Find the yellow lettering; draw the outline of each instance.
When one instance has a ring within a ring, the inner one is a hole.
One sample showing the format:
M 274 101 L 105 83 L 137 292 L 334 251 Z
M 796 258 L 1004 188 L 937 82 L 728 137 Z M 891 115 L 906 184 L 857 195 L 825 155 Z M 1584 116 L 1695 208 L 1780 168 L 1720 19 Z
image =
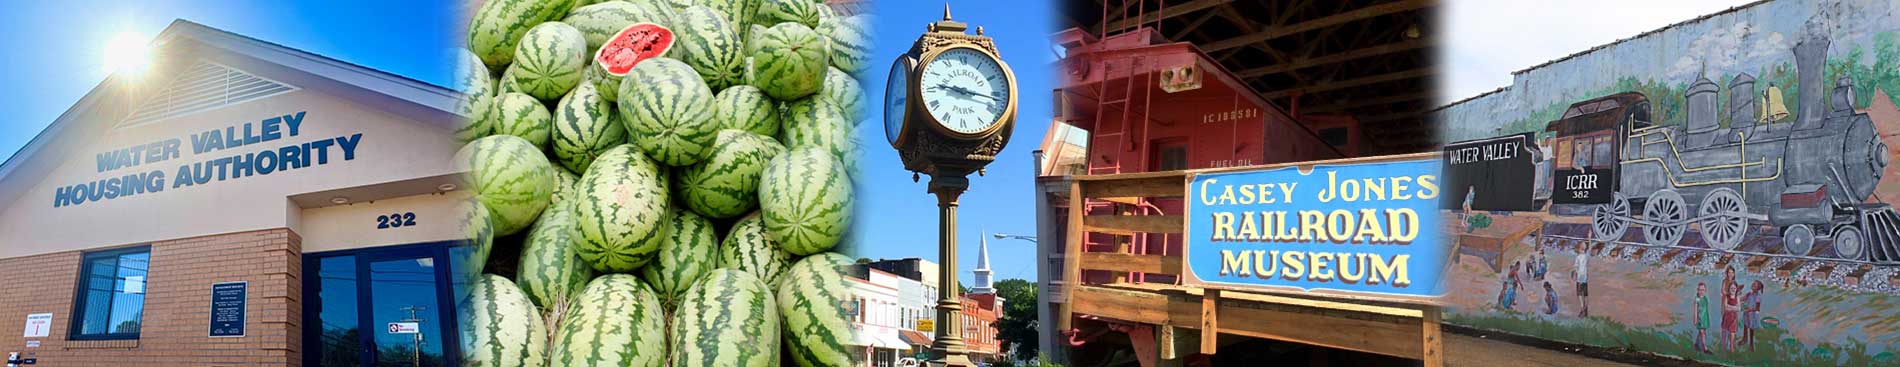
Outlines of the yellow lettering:
M 1230 212 L 1217 212 L 1212 215 L 1213 222 L 1213 232 L 1211 241 L 1222 241 L 1234 238 L 1234 214 Z
M 1220 250 L 1222 256 L 1220 276 L 1237 275 L 1242 277 L 1249 276 L 1250 267 L 1249 264 L 1251 258 L 1247 256 L 1251 251 L 1240 251 L 1236 257 L 1236 252 L 1230 250 Z
M 1388 241 L 1384 228 L 1376 218 L 1378 217 L 1376 209 L 1361 209 L 1357 235 L 1354 240 L 1361 243 L 1375 244 L 1384 243 Z
M 1256 202 L 1256 191 L 1254 191 L 1254 185 L 1240 185 L 1240 204 L 1252 204 Z
M 1338 182 L 1338 195 L 1343 201 L 1350 202 L 1358 201 L 1362 194 L 1359 180 L 1348 179 L 1344 181 Z
M 1297 182 L 1293 183 L 1284 183 L 1279 186 L 1283 195 L 1282 197 L 1286 203 L 1293 203 L 1293 192 Z
M 1327 187 L 1322 189 L 1318 195 L 1318 199 L 1323 203 L 1331 202 L 1336 196 L 1335 191 L 1336 184 L 1334 180 L 1335 172 L 1329 171 L 1327 174 Z
M 1331 242 L 1338 243 L 1342 243 L 1351 240 L 1355 227 L 1355 222 L 1351 211 L 1345 210 L 1333 210 L 1328 216 L 1325 223 L 1327 228 L 1326 232 Z
M 1312 264 L 1309 279 L 1321 281 L 1331 281 L 1333 278 L 1333 272 L 1327 268 L 1334 256 L 1333 253 L 1320 252 L 1311 255 Z
M 1339 260 L 1338 270 L 1339 277 L 1342 281 L 1348 284 L 1355 284 L 1365 277 L 1365 261 L 1366 254 L 1362 253 L 1349 254 L 1347 253 L 1338 253 L 1337 257 Z M 1348 261 L 1349 255 L 1353 255 L 1357 259 Z M 1353 272 L 1354 268 L 1358 270 L 1357 273 Z
M 1237 237 L 1240 239 L 1248 241 L 1258 241 L 1260 236 L 1258 225 L 1252 212 L 1243 212 Z
M 1417 182 L 1421 188 L 1421 190 L 1418 195 L 1418 199 L 1435 199 L 1439 194 L 1439 188 L 1435 181 L 1436 177 L 1432 175 L 1422 175 L 1417 178 Z
M 1417 237 L 1419 230 L 1419 220 L 1418 215 L 1412 208 L 1400 208 L 1398 209 L 1386 209 L 1389 224 L 1391 228 L 1389 235 L 1390 241 L 1394 243 L 1410 243 Z
M 1254 272 L 1257 277 L 1264 279 L 1269 279 L 1275 276 L 1278 271 L 1277 260 L 1280 251 L 1276 250 L 1271 251 L 1265 258 L 1260 257 L 1265 251 L 1255 250 L 1254 252 Z
M 1286 251 L 1281 254 L 1281 261 L 1284 263 L 1285 269 L 1282 273 L 1282 277 L 1287 280 L 1297 280 L 1305 274 L 1305 254 L 1297 251 Z
M 1371 201 L 1373 194 L 1377 196 L 1379 200 L 1387 200 L 1387 194 L 1385 190 L 1387 178 L 1383 177 L 1373 179 L 1366 179 L 1363 184 L 1367 192 L 1366 199 Z
M 1218 180 L 1210 178 L 1201 182 L 1199 199 L 1200 198 L 1203 205 L 1211 206 L 1216 204 L 1215 200 L 1208 197 L 1207 187 Z
M 1299 240 L 1304 241 L 1311 241 L 1318 237 L 1322 240 L 1325 235 L 1324 230 L 1324 213 L 1313 210 L 1304 210 L 1299 212 L 1300 218 L 1300 227 Z
M 1411 181 L 1413 178 L 1409 176 L 1401 176 L 1397 177 L 1393 177 L 1391 182 L 1392 198 L 1395 200 L 1408 200 L 1412 197 L 1404 191 L 1408 189 L 1405 183 L 1407 181 Z
M 1382 280 L 1391 284 L 1395 287 L 1406 287 L 1410 285 L 1407 263 L 1410 255 L 1395 255 L 1391 262 L 1387 262 L 1382 256 L 1371 256 L 1371 275 L 1366 281 L 1367 285 L 1377 284 Z

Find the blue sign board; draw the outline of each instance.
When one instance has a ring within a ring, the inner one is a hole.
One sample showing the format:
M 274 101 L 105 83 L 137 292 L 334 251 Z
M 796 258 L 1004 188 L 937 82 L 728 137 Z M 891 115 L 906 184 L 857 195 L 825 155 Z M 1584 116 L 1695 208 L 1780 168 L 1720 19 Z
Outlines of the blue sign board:
M 209 337 L 242 337 L 245 333 L 245 325 L 247 298 L 247 281 L 216 283 L 212 285 Z
M 1308 292 L 1370 298 L 1421 300 L 1443 295 L 1442 277 L 1451 251 L 1437 206 L 1441 190 L 1441 163 L 1435 159 L 1313 166 L 1308 173 L 1294 167 L 1261 170 L 1194 174 L 1189 180 L 1186 194 L 1185 275 L 1189 284 L 1235 288 Z

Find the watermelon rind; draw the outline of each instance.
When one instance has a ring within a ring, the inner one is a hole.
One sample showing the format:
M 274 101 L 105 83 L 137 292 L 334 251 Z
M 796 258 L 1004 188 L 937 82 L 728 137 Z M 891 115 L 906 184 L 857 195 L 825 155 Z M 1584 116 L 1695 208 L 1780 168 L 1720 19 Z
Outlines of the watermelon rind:
M 578 187 L 579 194 L 576 198 L 577 249 L 583 259 L 595 270 L 604 273 L 630 273 L 647 264 L 654 256 L 667 233 L 665 223 L 669 214 L 668 206 L 670 199 L 666 174 L 658 164 L 637 151 L 630 145 L 621 145 L 610 149 L 597 158 L 582 177 Z
M 469 198 L 460 201 L 457 207 L 458 212 L 462 213 L 459 224 L 466 235 L 470 248 L 464 256 L 454 259 L 462 263 L 457 267 L 464 273 L 457 276 L 469 276 L 481 274 L 492 250 L 495 234 L 488 209 L 478 200 L 474 198 Z
M 831 153 L 815 147 L 793 149 L 773 159 L 768 165 L 760 185 L 761 212 L 768 237 L 780 244 L 781 248 L 794 255 L 804 256 L 828 250 L 840 242 L 852 219 L 852 186 L 842 161 Z
M 533 27 L 541 23 L 557 19 L 567 14 L 576 2 L 569 0 L 546 1 L 540 0 L 489 0 L 483 2 L 469 24 L 469 49 L 477 55 L 490 70 L 499 70 L 513 62 L 515 48 L 520 39 Z
M 532 28 L 517 45 L 514 66 L 517 70 L 515 75 L 517 86 L 525 93 L 543 101 L 554 101 L 565 95 L 581 81 L 582 72 L 591 54 L 587 54 L 587 45 L 583 34 L 572 26 L 562 22 L 544 22 Z
M 817 28 L 820 17 L 819 8 L 825 5 L 810 1 L 802 0 L 761 0 L 760 7 L 754 18 L 753 23 L 768 25 L 790 22 L 801 24 L 809 28 Z
M 608 149 L 627 142 L 626 129 L 619 123 L 611 101 L 602 97 L 592 83 L 582 83 L 556 104 L 553 124 L 551 151 L 556 159 L 567 172 L 584 172 L 596 157 Z
M 738 129 L 765 136 L 776 136 L 781 127 L 778 117 L 778 103 L 756 87 L 749 85 L 735 85 L 719 92 L 715 98 L 715 120 L 721 123 L 723 129 Z
M 689 211 L 676 211 L 668 223 L 668 234 L 654 260 L 640 270 L 641 276 L 660 298 L 662 304 L 670 306 L 675 304 L 679 296 L 689 289 L 699 279 L 712 269 L 717 267 L 718 240 L 717 231 L 711 221 Z
M 634 145 L 656 161 L 669 166 L 684 166 L 694 164 L 708 156 L 721 124 L 713 120 L 713 93 L 695 70 L 683 62 L 670 58 L 660 57 L 642 61 L 633 68 L 622 83 L 617 106 Z
M 783 321 L 783 337 L 791 358 L 801 367 L 852 366 L 860 364 L 860 347 L 848 346 L 856 341 L 856 332 L 849 317 L 850 311 L 845 308 L 853 298 L 851 284 L 845 278 L 847 268 L 854 264 L 853 259 L 838 253 L 826 252 L 805 257 L 789 267 L 781 277 L 777 290 L 776 298 Z
M 814 95 L 804 99 L 788 102 L 784 106 L 780 120 L 782 124 L 779 140 L 785 144 L 788 149 L 811 147 L 819 148 L 841 159 L 845 159 L 852 146 L 850 122 L 843 109 L 822 95 Z
M 465 143 L 492 133 L 493 127 L 490 106 L 495 97 L 494 90 L 495 85 L 490 72 L 478 57 L 466 49 L 458 49 L 456 53 L 458 60 L 456 71 L 456 87 L 463 98 L 458 102 L 456 112 L 461 118 L 454 135 L 459 143 Z
M 837 106 L 844 117 L 847 126 L 856 126 L 867 118 L 866 113 L 869 104 L 867 96 L 857 80 L 843 70 L 834 67 L 827 69 L 827 74 L 817 95 Z
M 849 73 L 862 73 L 873 64 L 869 58 L 875 43 L 875 35 L 872 30 L 872 20 L 869 15 L 855 15 L 853 16 L 827 19 L 818 28 L 830 41 L 831 61 L 832 65 Z
M 785 151 L 784 147 L 771 138 L 737 130 L 720 130 L 712 156 L 697 164 L 676 170 L 675 193 L 682 195 L 686 206 L 692 211 L 711 218 L 731 218 L 751 212 L 758 206 L 758 186 L 763 172 L 768 162 Z
M 496 236 L 508 236 L 526 229 L 550 203 L 556 185 L 555 168 L 539 150 L 525 139 L 511 135 L 493 135 L 475 140 L 460 149 L 455 158 L 460 170 L 467 172 L 464 176 L 468 186 L 489 212 Z
M 717 265 L 720 268 L 735 269 L 746 271 L 769 283 L 776 283 L 783 270 L 792 262 L 792 254 L 784 251 L 777 241 L 771 240 L 767 234 L 763 218 L 755 212 L 736 221 L 724 241 L 719 245 Z
M 748 272 L 731 269 L 716 269 L 695 284 L 682 298 L 672 317 L 671 367 L 759 367 L 776 366 L 780 361 L 780 318 L 774 294 L 762 280 Z
M 466 296 L 458 302 L 460 340 L 462 356 L 462 367 L 540 367 L 546 364 L 548 333 L 535 306 L 514 283 L 499 275 L 485 274 L 479 280 L 469 284 Z
M 556 333 L 555 342 L 549 354 L 553 366 L 613 366 L 654 367 L 663 366 L 667 359 L 666 327 L 667 317 L 654 292 L 634 276 L 625 274 L 611 274 L 597 278 L 586 284 L 561 320 L 562 328 Z

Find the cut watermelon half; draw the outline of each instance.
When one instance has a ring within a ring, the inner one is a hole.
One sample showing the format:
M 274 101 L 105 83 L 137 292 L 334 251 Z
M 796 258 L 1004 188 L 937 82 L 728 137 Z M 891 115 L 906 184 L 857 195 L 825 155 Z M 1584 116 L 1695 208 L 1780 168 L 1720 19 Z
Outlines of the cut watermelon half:
M 640 61 L 662 55 L 669 49 L 675 39 L 673 33 L 666 27 L 651 23 L 635 23 L 617 33 L 596 51 L 595 62 L 610 74 L 617 76 L 624 76 Z

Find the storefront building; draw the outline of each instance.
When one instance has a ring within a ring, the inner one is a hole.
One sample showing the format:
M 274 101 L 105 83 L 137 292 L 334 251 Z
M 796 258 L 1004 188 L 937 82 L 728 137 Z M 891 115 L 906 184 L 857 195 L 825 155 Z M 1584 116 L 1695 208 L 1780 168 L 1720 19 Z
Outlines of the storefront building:
M 910 345 L 902 340 L 899 333 L 902 310 L 898 303 L 898 283 L 902 278 L 887 272 L 867 267 L 857 267 L 862 272 L 854 272 L 852 277 L 848 278 L 852 284 L 852 302 L 856 305 L 852 326 L 858 339 L 851 345 L 863 349 L 863 356 L 867 366 L 878 367 L 898 366 L 900 361 L 909 356 Z
M 155 39 L 152 64 L 143 73 L 118 72 L 102 82 L 0 167 L 0 297 L 0 327 L 25 332 L 0 334 L 0 344 L 20 362 L 41 366 L 175 365 L 351 366 L 403 360 L 402 365 L 443 366 L 456 365 L 449 260 L 461 235 L 456 203 L 465 196 L 448 162 L 458 146 L 452 139 L 455 93 L 445 88 L 189 22 L 176 21 Z

